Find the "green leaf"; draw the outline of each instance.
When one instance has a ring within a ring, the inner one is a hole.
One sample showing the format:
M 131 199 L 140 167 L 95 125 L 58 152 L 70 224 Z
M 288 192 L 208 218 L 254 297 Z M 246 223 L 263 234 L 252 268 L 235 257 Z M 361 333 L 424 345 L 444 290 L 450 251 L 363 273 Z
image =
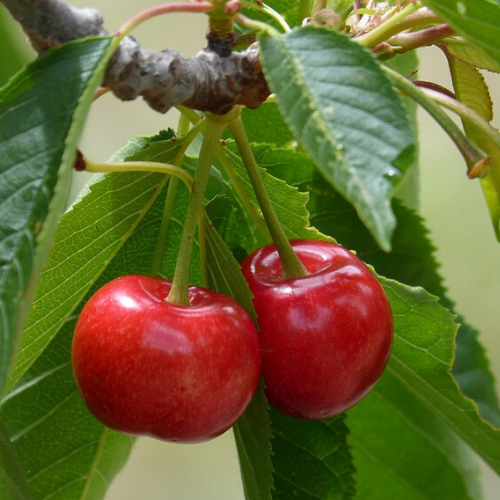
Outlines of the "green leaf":
M 287 500 L 298 497 L 302 500 L 347 500 L 354 497 L 354 470 L 351 459 L 350 451 L 346 441 L 348 431 L 343 416 L 325 420 L 309 421 L 294 419 L 283 414 L 276 410 L 271 409 L 273 460 L 275 472 L 275 491 L 273 495 L 273 500 Z
M 357 473 L 357 499 L 382 500 L 401 498 L 407 500 L 477 500 L 482 499 L 478 466 L 471 456 L 470 450 L 444 422 L 431 410 L 425 406 L 390 373 L 386 372 L 375 388 L 366 398 L 347 413 L 347 424 L 350 430 L 349 440 Z
M 45 268 L 41 275 L 34 304 L 27 319 L 19 350 L 9 382 L 10 387 L 19 379 L 49 343 L 132 232 L 158 195 L 167 179 L 160 174 L 122 173 L 106 175 L 96 175 L 75 202 L 69 211 L 62 216 L 56 233 L 52 251 Z M 157 161 L 170 162 L 178 151 L 180 141 L 157 143 L 149 151 L 147 139 L 143 138 L 131 142 L 113 157 L 116 163 L 127 158 L 140 160 L 152 156 Z M 136 156 L 131 156 L 133 151 L 138 151 Z
M 25 470 L 29 471 L 28 480 L 36 498 L 51 498 L 58 499 L 79 498 L 98 499 L 103 498 L 110 481 L 126 460 L 133 440 L 129 437 L 110 431 L 94 419 L 81 400 L 72 375 L 70 354 L 72 334 L 78 313 L 88 297 L 103 284 L 118 276 L 131 273 L 147 273 L 151 265 L 163 209 L 165 194 L 161 175 L 144 173 L 123 173 L 96 177 L 70 211 L 65 216 L 59 230 L 64 226 L 64 235 L 60 232 L 49 261 L 53 263 L 53 276 L 58 285 L 51 295 L 47 284 L 45 301 L 39 298 L 38 306 L 43 308 L 49 299 L 55 304 L 64 303 L 61 314 L 66 317 L 61 326 L 59 315 L 55 316 L 57 324 L 43 323 L 44 313 L 32 327 L 32 340 L 50 330 L 52 339 L 44 349 L 39 348 L 18 382 L 4 398 L 0 406 L 0 417 L 4 419 L 8 433 Z M 168 247 L 162 268 L 174 269 L 176 251 Z M 67 287 L 73 276 L 78 276 L 79 282 L 66 303 Z M 172 245 L 178 244 L 180 223 L 173 221 Z M 168 141 L 162 146 L 166 157 L 178 148 Z M 147 147 L 144 141 L 133 141 L 140 154 L 145 154 Z M 180 210 L 185 208 L 187 196 L 182 190 L 179 194 Z M 69 276 L 59 276 L 67 264 Z M 123 153 L 130 154 L 134 148 L 129 145 Z M 80 273 L 89 260 L 93 262 Z M 52 310 L 48 305 L 45 314 Z
M 32 496 L 23 470 L 16 453 L 5 430 L 0 421 L 0 488 L 3 500 L 32 500 Z
M 500 3 L 496 0 L 423 0 L 423 3 L 432 9 L 446 21 L 453 28 L 461 35 L 465 37 L 472 45 L 476 47 L 487 57 L 494 69 L 500 70 L 500 47 L 498 43 L 500 35 Z
M 460 58 L 461 51 L 455 46 L 454 54 L 450 52 L 448 45 L 443 48 L 448 60 L 453 84 L 457 99 L 474 111 L 485 120 L 489 122 L 493 119 L 493 105 L 489 90 L 483 76 L 477 68 Z M 481 184 L 490 215 L 497 240 L 500 241 L 500 150 L 494 142 L 471 121 L 462 120 L 466 135 L 485 153 L 491 157 L 488 166 L 488 174 L 481 179 Z
M 270 500 L 272 491 L 274 487 L 273 480 L 272 449 L 270 440 L 271 434 L 267 400 L 260 384 L 248 409 L 233 428 L 238 453 L 244 491 L 246 500 Z
M 500 470 L 500 431 L 494 428 L 480 417 L 476 406 L 473 401 L 463 396 L 451 374 L 455 346 L 454 342 L 457 326 L 454 322 L 454 317 L 437 303 L 437 299 L 420 288 L 412 288 L 392 282 L 383 281 L 386 292 L 390 300 L 395 320 L 395 341 L 392 355 L 387 370 L 394 376 L 423 403 L 442 419 L 499 474 Z
M 479 341 L 479 333 L 473 328 L 462 320 L 457 336 L 457 341 L 454 366 L 452 372 L 463 394 L 471 399 L 477 404 L 480 415 L 488 422 L 500 429 L 500 413 L 498 397 L 494 378 L 491 372 L 488 359 L 484 348 Z
M 45 262 L 59 218 L 66 206 L 77 142 L 95 90 L 101 81 L 106 61 L 110 54 L 111 38 L 95 38 L 58 47 L 32 63 L 14 78 L 0 92 L 0 323 L 2 330 L 0 337 L 0 391 L 4 386 L 16 342 L 29 309 L 38 277 Z
M 125 462 L 130 452 L 133 441 L 131 437 L 119 434 L 104 427 L 89 413 L 81 399 L 72 375 L 70 356 L 72 334 L 76 317 L 72 317 L 65 325 L 59 334 L 13 389 L 4 398 L 0 406 L 0 415 L 27 476 L 28 483 L 36 499 L 68 500 L 74 498 L 84 498 L 90 500 L 102 499 L 111 480 Z
M 264 35 L 260 38 L 264 72 L 282 113 L 299 143 L 315 162 L 317 167 L 328 181 L 356 208 L 360 217 L 383 249 L 390 249 L 395 220 L 390 204 L 390 198 L 413 160 L 414 150 L 413 135 L 404 106 L 372 55 L 343 34 L 309 26 L 282 36 L 277 34 Z
M 439 47 L 443 49 L 454 58 L 460 61 L 476 68 L 483 69 L 493 72 L 498 71 L 491 64 L 490 60 L 483 56 L 482 52 L 462 38 L 455 38 L 457 37 L 447 39 L 439 44 Z

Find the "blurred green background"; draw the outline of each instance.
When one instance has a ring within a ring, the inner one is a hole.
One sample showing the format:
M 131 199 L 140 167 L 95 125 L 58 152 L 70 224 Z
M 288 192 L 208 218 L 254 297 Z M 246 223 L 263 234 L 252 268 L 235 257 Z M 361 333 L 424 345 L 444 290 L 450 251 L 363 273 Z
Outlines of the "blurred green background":
M 420 213 L 426 219 L 449 294 L 469 323 L 481 331 L 483 344 L 488 349 L 494 374 L 500 381 L 500 340 L 499 331 L 500 309 L 500 247 L 494 236 L 489 217 L 478 181 L 468 181 L 464 162 L 449 139 L 424 111 L 419 111 L 419 128 L 421 155 L 420 186 Z M 139 439 L 127 465 L 110 487 L 107 500 L 135 500 L 139 498 L 150 500 L 243 500 L 236 453 L 231 432 L 211 442 L 200 445 L 172 445 L 149 439 Z M 139 135 L 152 135 L 163 129 L 176 126 L 178 116 L 175 110 L 164 116 L 152 111 L 140 100 L 124 104 L 110 95 L 106 95 L 93 106 L 81 143 L 81 148 L 91 159 L 104 161 L 130 138 Z M 151 20 L 133 33 L 143 47 L 152 49 L 175 48 L 188 58 L 205 46 L 205 16 L 176 14 Z M 18 69 L 20 60 L 31 60 L 34 55 L 19 28 L 0 6 L 0 36 L 9 40 L 12 35 L 16 42 L 10 45 L 0 44 L 0 80 Z M 97 8 L 103 13 L 107 30 L 113 30 L 136 12 L 155 3 L 151 0 L 137 0 L 126 2 L 119 0 L 72 0 L 71 5 Z M 437 48 L 420 50 L 421 67 L 418 79 L 436 81 L 450 88 L 445 58 Z M 499 499 L 500 479 L 483 466 L 485 498 L 491 500 Z M 500 114 L 500 75 L 486 75 L 494 101 L 497 100 L 496 115 Z M 90 176 L 79 172 L 75 177 L 73 197 Z M 498 115 L 493 123 L 500 128 Z

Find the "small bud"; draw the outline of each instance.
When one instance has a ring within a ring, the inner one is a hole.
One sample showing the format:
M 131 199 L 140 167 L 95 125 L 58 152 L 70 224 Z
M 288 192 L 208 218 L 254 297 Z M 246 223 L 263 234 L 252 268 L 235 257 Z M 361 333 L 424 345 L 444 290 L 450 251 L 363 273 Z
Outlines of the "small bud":
M 81 151 L 77 149 L 76 156 L 73 167 L 75 171 L 84 171 L 86 168 L 86 162 L 83 155 Z

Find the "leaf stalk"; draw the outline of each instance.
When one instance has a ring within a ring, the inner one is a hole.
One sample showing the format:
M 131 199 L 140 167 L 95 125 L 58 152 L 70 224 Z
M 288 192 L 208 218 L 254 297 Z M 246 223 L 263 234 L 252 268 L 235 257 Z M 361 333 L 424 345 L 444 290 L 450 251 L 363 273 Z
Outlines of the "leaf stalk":
M 466 136 L 449 116 L 441 109 L 440 105 L 423 90 L 395 71 L 385 66 L 382 66 L 383 71 L 387 74 L 394 86 L 412 99 L 420 105 L 433 117 L 449 136 L 455 144 L 464 158 L 469 172 L 473 170 L 476 165 L 483 164 L 487 156 L 473 143 Z

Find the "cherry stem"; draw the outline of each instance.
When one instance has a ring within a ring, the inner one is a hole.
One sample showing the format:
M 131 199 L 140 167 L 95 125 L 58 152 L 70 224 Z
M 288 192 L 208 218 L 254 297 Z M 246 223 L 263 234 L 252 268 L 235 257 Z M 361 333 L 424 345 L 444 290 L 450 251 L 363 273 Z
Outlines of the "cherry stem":
M 178 187 L 179 178 L 172 176 L 169 182 L 160 228 L 156 244 L 155 252 L 153 258 L 150 272 L 151 276 L 157 276 L 160 270 L 161 264 L 164 254 L 167 238 L 168 230 L 173 212 L 175 199 Z M 181 115 L 179 122 L 178 131 L 179 135 L 183 135 L 181 145 L 173 161 L 175 165 L 180 167 L 187 149 L 193 140 L 204 127 L 204 121 L 198 124 L 190 130 Z M 188 189 L 190 192 L 192 188 L 192 182 Z
M 183 13 L 206 13 L 213 9 L 212 3 L 208 2 L 189 3 L 185 2 L 176 2 L 157 5 L 144 10 L 135 15 L 127 21 L 117 30 L 116 34 L 117 38 L 121 39 L 130 33 L 132 30 L 145 21 L 157 16 L 164 14 L 185 12 Z
M 238 14 L 236 17 L 236 21 L 244 27 L 253 30 L 260 32 L 273 32 L 276 34 L 280 33 L 276 29 L 269 25 L 263 22 L 252 19 L 242 14 Z
M 272 240 L 267 226 L 263 220 L 254 203 L 246 191 L 239 178 L 232 166 L 223 148 L 219 143 L 216 154 L 218 159 L 232 183 L 234 188 L 248 213 L 265 238 Z M 193 123 L 197 123 L 201 118 L 196 112 L 188 108 L 184 108 L 183 106 L 178 106 L 177 109 Z
M 189 306 L 189 269 L 196 230 L 203 206 L 203 200 L 217 146 L 224 130 L 229 122 L 233 119 L 236 113 L 234 109 L 223 116 L 212 115 L 207 113 L 206 126 L 193 185 L 182 232 L 178 255 L 171 289 L 166 300 L 171 303 L 182 306 Z M 236 108 L 238 114 L 240 109 Z
M 390 78 L 394 86 L 423 107 L 439 124 L 451 138 L 463 156 L 469 172 L 478 164 L 482 164 L 487 157 L 476 145 L 471 142 L 455 123 L 426 92 L 398 73 L 385 66 L 381 66 L 383 70 Z
M 308 273 L 304 266 L 294 251 L 277 217 L 266 189 L 263 181 L 246 133 L 241 117 L 238 118 L 229 124 L 244 163 L 262 212 L 266 222 L 273 241 L 279 254 L 282 264 L 284 277 L 288 278 L 301 277 L 306 276 Z
M 375 29 L 352 39 L 368 48 L 373 48 L 385 41 L 392 36 L 408 28 L 408 26 L 402 25 L 402 21 L 410 15 L 417 11 L 421 7 L 419 3 L 411 3 L 388 19 Z
M 176 177 L 183 181 L 183 182 L 190 191 L 193 184 L 193 179 L 189 173 L 176 165 L 156 162 L 142 161 L 133 162 L 107 163 L 94 162 L 85 158 L 86 165 L 85 170 L 89 172 L 99 173 L 120 172 L 154 172 Z

